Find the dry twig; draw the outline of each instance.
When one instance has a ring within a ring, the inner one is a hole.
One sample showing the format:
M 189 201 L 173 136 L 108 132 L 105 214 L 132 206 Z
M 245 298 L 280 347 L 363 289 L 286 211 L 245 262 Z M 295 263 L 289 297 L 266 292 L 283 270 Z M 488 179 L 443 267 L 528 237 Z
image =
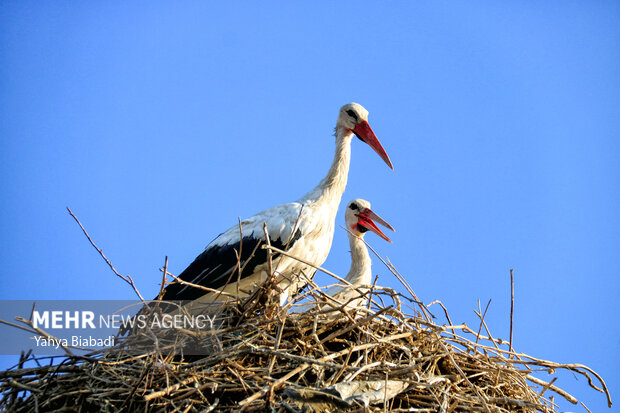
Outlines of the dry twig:
M 113 265 L 104 254 L 100 248 L 96 245 L 80 221 L 68 206 L 67 208 L 69 213 L 77 223 L 93 247 L 97 250 L 100 255 L 105 261 L 113 272 L 120 278 L 130 285 L 134 291 L 141 301 L 145 301 L 142 296 L 139 292 L 131 276 L 125 276 L 121 274 L 115 269 Z

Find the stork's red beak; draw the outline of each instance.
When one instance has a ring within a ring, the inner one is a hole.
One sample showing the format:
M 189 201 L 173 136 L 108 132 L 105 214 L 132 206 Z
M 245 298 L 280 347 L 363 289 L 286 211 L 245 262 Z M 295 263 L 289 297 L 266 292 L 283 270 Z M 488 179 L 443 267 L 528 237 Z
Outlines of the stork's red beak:
M 394 169 L 390 159 L 380 142 L 371 128 L 367 121 L 363 120 L 356 124 L 354 129 L 352 130 L 356 136 L 371 146 L 376 153 L 381 157 L 392 170 Z
M 393 231 L 394 231 L 393 227 L 375 213 L 369 208 L 366 208 L 356 215 L 359 219 L 358 224 L 373 232 L 385 240 L 391 243 L 391 241 L 376 225 L 374 221 L 380 224 Z

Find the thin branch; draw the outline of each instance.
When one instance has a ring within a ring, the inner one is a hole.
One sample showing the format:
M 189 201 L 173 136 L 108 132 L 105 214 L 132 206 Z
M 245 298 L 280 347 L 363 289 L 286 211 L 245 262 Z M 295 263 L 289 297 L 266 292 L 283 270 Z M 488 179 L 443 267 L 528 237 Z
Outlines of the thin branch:
M 530 381 L 539 385 L 543 386 L 543 391 L 542 389 L 541 395 L 547 388 L 558 394 L 562 396 L 568 401 L 573 404 L 577 404 L 578 400 L 574 397 L 565 391 L 558 387 L 551 384 L 558 378 L 555 378 L 552 382 L 547 382 L 530 375 L 527 375 L 526 378 Z
M 141 301 L 145 301 L 144 299 L 138 290 L 131 276 L 124 276 L 118 272 L 108 258 L 104 254 L 102 250 L 96 245 L 80 221 L 72 211 L 67 207 L 69 213 L 81 228 L 84 234 L 87 238 L 93 247 L 97 250 L 100 255 L 105 261 L 113 272 L 120 278 L 130 285 Z
M 159 300 L 161 300 L 164 295 L 168 271 L 167 273 L 168 261 L 168 256 L 165 256 L 165 261 L 163 270 L 162 283 L 161 281 L 160 291 L 157 298 Z
M 202 290 L 208 292 L 215 293 L 227 296 L 233 298 L 237 297 L 233 294 L 222 291 L 224 290 L 215 289 L 192 283 L 181 279 L 169 272 L 164 273 L 170 276 L 177 282 L 183 285 L 184 285 Z
M 513 269 L 510 269 L 511 291 L 511 298 L 510 319 L 510 324 L 509 343 L 509 347 L 510 351 L 513 351 L 513 325 L 514 303 L 514 284 Z
M 484 312 L 480 318 L 481 319 L 477 336 L 476 337 L 476 343 L 478 343 L 479 338 L 484 321 L 485 317 L 491 302 L 491 299 L 489 299 L 489 300 L 486 307 Z M 481 311 L 480 306 L 480 302 L 478 299 L 478 303 L 479 311 Z M 480 315 L 478 312 L 477 314 L 480 316 Z

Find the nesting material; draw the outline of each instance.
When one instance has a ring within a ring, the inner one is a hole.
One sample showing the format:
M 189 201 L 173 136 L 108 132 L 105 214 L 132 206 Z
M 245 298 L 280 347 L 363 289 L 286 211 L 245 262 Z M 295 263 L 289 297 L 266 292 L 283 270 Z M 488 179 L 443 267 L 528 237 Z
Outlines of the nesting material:
M 322 303 L 299 314 L 278 305 L 273 285 L 265 285 L 251 297 L 224 307 L 227 322 L 201 339 L 213 345 L 213 351 L 205 356 L 178 357 L 169 347 L 138 356 L 124 351 L 125 341 L 116 348 L 82 357 L 68 356 L 50 366 L 49 360 L 24 355 L 20 366 L 0 373 L 1 408 L 8 411 L 27 412 L 56 410 L 69 411 L 103 411 L 138 410 L 198 412 L 213 411 L 279 412 L 402 411 L 425 412 L 557 412 L 553 397 L 561 396 L 577 404 L 573 397 L 551 383 L 555 370 L 566 369 L 586 377 L 591 386 L 609 396 L 603 381 L 595 372 L 583 365 L 554 363 L 511 351 L 505 341 L 491 338 L 481 319 L 482 334 L 464 325 L 452 325 L 440 302 L 429 309 L 412 298 L 381 287 L 361 290 L 370 298 L 369 308 L 350 312 L 345 304 L 332 301 L 316 286 L 302 296 Z M 431 311 L 440 309 L 449 323 L 437 325 Z M 39 367 L 22 367 L 27 360 L 30 366 L 35 360 Z

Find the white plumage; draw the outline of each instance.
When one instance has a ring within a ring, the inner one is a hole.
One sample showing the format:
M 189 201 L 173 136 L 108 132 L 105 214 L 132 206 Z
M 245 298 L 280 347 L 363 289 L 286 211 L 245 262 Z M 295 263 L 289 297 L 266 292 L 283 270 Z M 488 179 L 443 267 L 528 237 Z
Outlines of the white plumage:
M 391 242 L 389 238 L 375 225 L 375 221 L 393 231 L 394 229 L 386 222 L 370 209 L 370 203 L 362 199 L 356 199 L 348 203 L 345 214 L 345 219 L 351 252 L 351 264 L 349 272 L 345 278 L 346 284 L 337 284 L 326 290 L 325 294 L 331 298 L 329 307 L 339 306 L 343 305 L 347 311 L 366 307 L 368 300 L 367 292 L 372 283 L 371 259 L 363 239 L 366 232 L 371 231 L 387 241 Z M 297 311 L 305 311 L 315 307 L 315 303 L 302 305 Z
M 370 145 L 392 170 L 391 161 L 367 122 L 368 113 L 360 104 L 350 103 L 340 109 L 336 127 L 336 150 L 334 159 L 326 177 L 312 190 L 295 202 L 279 205 L 261 212 L 241 222 L 241 237 L 239 226 L 235 225 L 214 239 L 206 248 L 178 277 L 183 281 L 235 295 L 245 296 L 268 278 L 267 251 L 257 246 L 265 240 L 263 224 L 266 224 L 271 244 L 317 266 L 324 262 L 330 250 L 333 236 L 336 213 L 347 182 L 350 159 L 350 144 L 354 135 Z M 311 278 L 316 269 L 294 259 L 275 253 L 272 260 L 278 284 L 283 291 L 281 302 L 306 284 L 301 274 Z M 163 300 L 213 300 L 218 293 L 208 293 L 204 290 L 174 281 L 166 288 L 163 296 Z M 241 257 L 241 267 L 245 269 L 239 275 L 237 252 Z

